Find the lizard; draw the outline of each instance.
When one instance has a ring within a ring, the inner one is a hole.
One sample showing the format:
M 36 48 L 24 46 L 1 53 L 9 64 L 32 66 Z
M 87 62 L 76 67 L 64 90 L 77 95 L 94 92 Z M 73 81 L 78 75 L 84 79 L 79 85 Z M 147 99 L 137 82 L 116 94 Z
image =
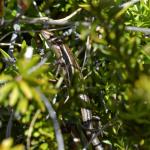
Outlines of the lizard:
M 41 34 L 49 48 L 53 50 L 53 51 L 60 63 L 64 65 L 64 67 L 63 67 L 66 73 L 66 75 L 68 79 L 69 85 L 71 84 L 71 80 L 73 75 L 75 72 L 75 71 L 79 71 L 80 72 L 80 77 L 83 78 L 83 76 L 81 72 L 78 70 L 81 70 L 80 69 L 79 65 L 68 46 L 64 44 L 62 40 L 55 37 L 53 33 L 46 30 L 42 30 L 40 34 Z M 92 114 L 91 110 L 90 110 L 86 108 L 81 108 L 81 114 L 83 123 L 86 124 L 87 129 L 91 130 L 95 127 L 93 127 L 92 118 Z M 91 139 L 92 139 L 91 142 L 95 150 L 103 150 L 103 148 L 100 141 L 96 135 L 96 133 L 91 133 L 93 132 L 86 131 L 87 136 Z M 80 99 L 87 103 L 91 102 L 90 101 L 89 97 L 85 94 L 79 94 Z

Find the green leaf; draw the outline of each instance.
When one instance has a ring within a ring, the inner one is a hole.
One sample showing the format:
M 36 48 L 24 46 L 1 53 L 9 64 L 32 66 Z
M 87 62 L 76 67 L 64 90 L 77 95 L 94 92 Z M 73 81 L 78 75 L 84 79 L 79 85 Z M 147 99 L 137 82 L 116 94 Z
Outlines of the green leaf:
M 22 113 L 24 114 L 26 111 L 27 110 L 29 101 L 24 97 L 21 97 L 17 106 L 17 110 Z
M 111 140 L 103 140 L 102 142 L 109 145 L 111 145 L 113 144 L 109 141 Z
M 79 4 L 79 8 L 80 7 L 88 11 L 92 10 L 91 9 L 91 6 L 88 4 L 86 4 L 82 3 L 84 4 Z
M 1 144 L 0 145 L 0 150 L 24 150 L 25 149 L 23 145 L 19 144 L 15 146 L 13 146 L 13 139 L 11 138 L 6 138 L 8 139 L 3 140 Z
M 0 50 L 1 54 L 5 57 L 3 58 L 11 59 L 11 58 L 5 51 L 0 48 Z
M 12 146 L 13 144 L 13 139 L 11 138 L 8 139 L 3 141 L 2 144 L 5 148 L 8 148 Z
M 13 82 L 9 82 L 11 83 L 8 83 L 0 88 L 0 102 L 4 100 L 6 98 L 7 98 L 10 92 L 13 88 L 15 85 Z
M 32 99 L 32 94 L 31 89 L 27 83 L 24 81 L 22 79 L 19 83 L 19 86 L 24 95 L 29 99 Z
M 28 70 L 32 68 L 34 66 L 39 62 L 40 58 L 39 56 L 34 56 L 33 58 L 29 60 L 25 59 L 22 59 L 17 62 L 18 68 L 19 66 L 19 71 L 24 75 L 28 75 Z
M 10 95 L 8 96 L 10 96 L 9 99 L 9 104 L 10 106 L 14 106 L 16 103 L 19 96 L 19 90 L 17 86 L 17 84 L 13 89 Z
M 27 46 L 26 41 L 24 39 L 21 45 L 21 49 L 25 50 Z
M 21 50 L 19 55 L 22 57 L 24 57 L 24 53 L 26 52 L 27 45 L 28 46 L 25 40 L 23 40 L 21 44 Z
M 12 80 L 13 79 L 12 76 L 4 74 L 0 75 L 0 83 L 1 83 Z
M 44 150 L 48 149 L 48 144 L 46 143 L 42 143 L 39 148 L 42 150 Z

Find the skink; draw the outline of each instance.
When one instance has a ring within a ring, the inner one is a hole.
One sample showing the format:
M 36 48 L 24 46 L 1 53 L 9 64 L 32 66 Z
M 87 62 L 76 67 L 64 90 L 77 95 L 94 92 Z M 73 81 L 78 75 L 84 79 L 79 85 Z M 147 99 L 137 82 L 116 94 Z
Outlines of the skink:
M 42 30 L 41 33 L 42 36 L 46 42 L 49 47 L 49 48 L 53 50 L 56 56 L 56 57 L 60 62 L 60 63 L 64 65 L 64 70 L 65 68 L 66 74 L 70 85 L 72 77 L 76 70 L 80 70 L 80 68 L 70 49 L 64 44 L 63 43 L 61 40 L 54 37 L 53 33 L 50 32 L 45 30 Z M 85 108 L 81 108 L 82 121 L 86 124 L 87 129 L 93 129 L 92 117 L 92 113 L 91 110 Z M 93 138 L 92 143 L 93 146 L 95 150 L 103 150 L 103 148 L 97 136 L 96 137 L 96 133 L 94 133 L 87 131 L 87 135 L 89 138 Z M 80 94 L 79 96 L 81 100 L 85 101 L 85 102 L 89 103 L 90 101 L 89 97 L 85 94 Z M 82 74 L 80 74 L 80 75 L 82 79 Z

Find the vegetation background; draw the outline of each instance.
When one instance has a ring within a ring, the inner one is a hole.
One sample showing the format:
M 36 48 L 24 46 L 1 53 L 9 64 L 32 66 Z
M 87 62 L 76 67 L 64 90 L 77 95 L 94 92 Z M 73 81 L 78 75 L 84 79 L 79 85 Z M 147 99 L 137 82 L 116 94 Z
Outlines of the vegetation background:
M 35 149 L 46 150 L 57 149 L 58 145 L 55 135 L 55 128 L 53 122 L 54 118 L 47 115 L 49 111 L 45 105 L 44 100 L 49 102 L 52 106 L 51 111 L 56 112 L 57 119 L 61 128 L 65 147 L 65 149 L 83 149 L 82 142 L 75 144 L 71 135 L 72 130 L 76 128 L 80 131 L 83 130 L 80 112 L 81 106 L 85 106 L 92 110 L 93 116 L 100 119 L 96 123 L 96 132 L 105 149 L 122 150 L 150 150 L 150 59 L 150 0 L 132 0 L 128 2 L 124 0 L 35 0 L 1 0 L 0 5 L 0 92 L 0 150 L 21 150 L 25 148 L 34 150 Z M 45 46 L 44 40 L 40 39 L 39 33 L 43 29 L 50 30 L 66 44 L 70 47 L 81 68 L 84 77 L 84 81 L 78 81 L 78 74 L 74 74 L 73 84 L 66 92 L 66 82 L 61 83 L 63 76 L 56 76 L 56 71 L 57 61 L 52 51 Z M 77 95 L 84 89 L 91 99 L 90 105 L 80 102 Z M 42 17 L 54 18 L 46 22 Z M 68 93 L 70 96 L 69 100 L 65 103 L 64 102 Z M 75 14 L 69 18 L 64 18 L 75 12 Z M 88 149 L 94 149 L 89 142 Z M 53 103 L 54 99 L 57 102 Z

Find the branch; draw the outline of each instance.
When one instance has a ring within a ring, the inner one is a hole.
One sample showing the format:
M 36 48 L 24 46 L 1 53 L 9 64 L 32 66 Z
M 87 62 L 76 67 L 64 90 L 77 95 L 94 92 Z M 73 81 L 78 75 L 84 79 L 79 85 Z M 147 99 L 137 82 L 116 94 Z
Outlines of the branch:
M 30 148 L 31 136 L 33 131 L 34 125 L 37 119 L 39 114 L 40 114 L 40 110 L 37 110 L 36 113 L 35 113 L 30 125 L 27 138 L 27 150 L 30 150 Z
M 12 43 L 0 43 L 0 46 L 10 46 L 11 44 Z M 17 43 L 12 44 L 14 45 L 20 47 L 21 47 L 21 44 Z
M 147 35 L 149 35 L 150 33 L 150 28 L 145 28 L 133 26 L 126 26 L 125 29 L 129 31 L 133 31 L 145 33 Z
M 13 123 L 14 112 L 12 108 L 11 112 L 8 122 L 6 129 L 6 136 L 4 137 L 8 138 L 12 135 L 11 134 Z
M 33 24 L 40 24 L 55 25 L 66 25 L 71 23 L 70 20 L 71 19 L 77 14 L 81 11 L 81 8 L 78 9 L 72 13 L 68 16 L 64 18 L 55 20 L 53 19 L 51 19 L 47 17 L 31 18 L 24 16 L 21 17 L 18 21 L 18 23 Z M 7 24 L 12 22 L 12 20 L 4 20 L 4 24 Z M 0 23 L 2 20 L 3 19 L 0 19 Z
M 8 51 L 8 55 L 9 54 L 11 58 L 14 58 L 13 54 L 14 52 L 14 46 L 16 42 L 18 35 L 18 31 L 20 31 L 20 25 L 16 23 L 12 26 L 14 27 L 14 31 L 11 38 L 9 47 Z
M 120 8 L 127 8 L 133 5 L 138 2 L 140 2 L 140 0 L 132 0 L 127 2 L 126 2 L 120 5 Z
M 14 32 L 12 34 L 10 41 L 11 45 L 9 46 L 8 53 L 12 59 L 13 61 L 13 63 L 15 63 L 14 50 L 14 44 L 15 44 L 18 37 L 18 33 L 21 29 L 20 30 L 21 27 L 19 23 L 18 25 L 18 20 L 19 20 L 23 13 L 22 11 L 17 11 L 19 12 L 16 17 L 11 23 L 12 25 L 13 23 Z
M 41 98 L 45 105 L 51 118 L 54 125 L 55 135 L 56 133 L 56 138 L 58 145 L 58 150 L 64 150 L 65 148 L 64 147 L 64 143 L 63 138 L 59 124 L 57 118 L 56 113 L 51 104 L 45 95 L 43 94 L 37 89 L 38 93 L 40 93 Z

